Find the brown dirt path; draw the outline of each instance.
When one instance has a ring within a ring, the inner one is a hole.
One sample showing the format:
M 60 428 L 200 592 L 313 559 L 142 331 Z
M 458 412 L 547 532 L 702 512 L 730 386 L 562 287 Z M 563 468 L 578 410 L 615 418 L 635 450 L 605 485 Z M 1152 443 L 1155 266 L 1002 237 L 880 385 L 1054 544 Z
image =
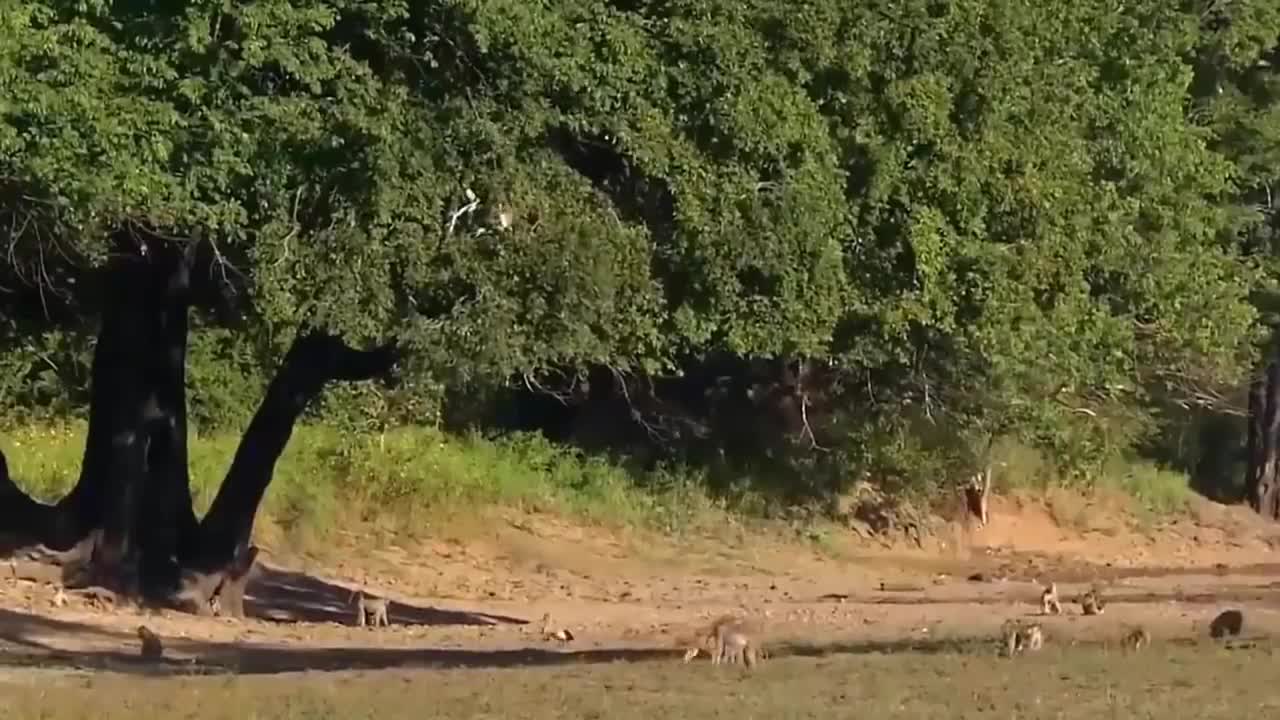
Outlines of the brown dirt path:
M 165 638 L 171 668 L 187 672 L 209 667 L 244 672 L 433 666 L 481 667 L 671 655 L 694 626 L 726 611 L 753 617 L 776 647 L 819 644 L 858 653 L 909 644 L 920 648 L 993 633 L 1006 618 L 1037 614 L 1040 582 L 1057 581 L 1067 614 L 1042 619 L 1051 641 L 1115 641 L 1129 625 L 1141 623 L 1160 638 L 1203 636 L 1210 618 L 1229 606 L 1246 611 L 1246 635 L 1269 635 L 1280 629 L 1280 528 L 1243 509 L 1199 501 L 1190 517 L 1158 527 L 1141 527 L 1130 518 L 1094 508 L 1090 528 L 1063 528 L 1041 503 L 995 501 L 992 525 L 979 529 L 948 525 L 920 547 L 908 548 L 863 540 L 851 533 L 816 546 L 748 538 L 730 543 L 708 538 L 675 542 L 575 527 L 551 518 L 513 515 L 429 542 L 383 546 L 358 567 L 352 561 L 320 563 L 265 553 L 267 570 L 249 587 L 249 619 L 243 622 L 102 606 L 73 595 L 67 607 L 52 607 L 53 587 L 0 575 L 0 664 L 103 668 L 138 667 L 135 628 L 143 622 Z M 391 629 L 356 629 L 347 601 L 349 588 L 362 585 L 393 600 Z M 1083 617 L 1070 599 L 1095 584 L 1111 603 L 1102 617 Z M 576 636 L 569 644 L 545 640 L 540 634 L 544 612 Z M 354 548 L 364 540 L 353 536 L 340 542 Z

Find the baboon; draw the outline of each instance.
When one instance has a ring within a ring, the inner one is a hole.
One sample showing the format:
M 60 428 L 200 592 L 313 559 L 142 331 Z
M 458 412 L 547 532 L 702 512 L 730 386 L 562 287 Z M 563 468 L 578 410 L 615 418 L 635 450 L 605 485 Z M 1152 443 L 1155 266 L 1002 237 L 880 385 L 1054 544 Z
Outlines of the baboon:
M 724 615 L 716 619 L 708 626 L 697 634 L 693 642 L 685 653 L 684 662 L 689 662 L 701 651 L 708 651 L 714 664 L 719 664 L 726 659 L 735 662 L 740 657 L 749 668 L 760 658 L 759 648 L 750 639 L 745 621 L 732 615 Z
M 989 467 L 972 476 L 964 488 L 966 503 L 971 514 L 977 517 L 979 528 L 985 527 L 988 523 L 989 518 L 988 507 L 988 501 L 991 483 L 991 471 Z
M 1059 615 L 1062 611 L 1060 600 L 1056 586 L 1056 582 L 1051 582 L 1048 587 L 1044 589 L 1041 596 L 1042 614 L 1049 615 Z
M 511 228 L 513 221 L 513 215 L 511 209 L 504 204 L 499 204 L 494 208 L 493 217 L 494 223 L 500 230 L 505 231 Z
M 1096 588 L 1090 590 L 1080 597 L 1080 603 L 1083 615 L 1090 616 L 1103 614 L 1105 607 L 1105 603 Z
M 563 643 L 572 641 L 574 638 L 573 634 L 566 628 L 558 628 L 554 627 L 551 612 L 546 612 L 542 619 L 542 633 L 544 640 L 556 640 Z
M 367 616 L 372 616 L 373 627 L 389 626 L 388 607 L 390 602 L 385 598 L 376 598 L 365 595 L 363 591 L 356 591 L 354 595 L 356 602 L 356 614 L 357 626 L 365 627 Z
M 65 588 L 59 586 L 51 602 L 52 606 L 58 608 L 64 607 L 67 604 L 68 598 L 65 592 Z
M 1041 649 L 1043 645 L 1043 631 L 1040 625 L 1035 623 L 1025 624 L 1011 618 L 1002 625 L 1002 638 L 1005 655 L 1010 657 L 1025 651 L 1035 651 Z
M 1043 631 L 1040 625 L 1033 623 L 1023 627 L 1019 636 L 1022 650 L 1039 651 L 1043 645 Z
M 1231 609 L 1222 612 L 1213 619 L 1210 625 L 1210 636 L 1216 640 L 1228 635 L 1237 637 L 1242 631 L 1244 618 L 1240 610 Z
M 735 664 L 740 661 L 748 668 L 753 668 L 758 661 L 759 657 L 756 645 L 744 632 L 727 625 L 725 630 L 722 634 L 720 654 L 722 662 L 727 660 L 731 664 Z
M 1018 635 L 1019 637 L 1019 624 L 1016 620 L 1009 619 L 1004 622 L 1001 627 L 1003 648 L 1006 656 L 1011 657 L 1016 654 L 1019 648 Z
M 1150 644 L 1151 640 L 1150 634 L 1145 628 L 1139 627 L 1135 627 L 1123 637 L 1122 643 L 1125 649 L 1132 651 L 1137 651 Z
M 736 622 L 737 618 L 731 615 L 725 615 L 715 619 L 708 627 L 696 631 L 686 650 L 683 660 L 686 664 L 693 659 L 701 652 L 709 652 L 709 647 L 719 633 L 720 627 L 729 623 Z
M 141 655 L 144 659 L 151 660 L 157 660 L 161 658 L 163 653 L 163 647 L 159 636 L 144 625 L 138 625 L 136 632 L 141 641 Z

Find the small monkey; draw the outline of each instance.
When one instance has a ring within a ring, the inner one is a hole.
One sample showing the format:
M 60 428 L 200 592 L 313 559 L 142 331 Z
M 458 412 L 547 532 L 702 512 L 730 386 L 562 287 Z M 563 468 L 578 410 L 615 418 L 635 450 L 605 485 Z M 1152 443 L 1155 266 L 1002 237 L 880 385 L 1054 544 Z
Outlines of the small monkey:
M 1019 637 L 1019 623 L 1013 619 L 1009 619 L 1004 622 L 1001 627 L 1003 649 L 1006 656 L 1011 657 L 1016 654 L 1019 648 L 1018 635 Z
M 147 660 L 158 660 L 162 657 L 163 651 L 163 647 L 159 636 L 144 625 L 138 625 L 136 632 L 141 641 L 141 657 Z
M 1215 639 L 1219 639 L 1228 635 L 1237 636 L 1241 633 L 1243 626 L 1243 613 L 1238 610 L 1233 609 L 1224 611 L 1215 617 L 1210 624 L 1210 636 Z
M 566 628 L 558 628 L 554 627 L 551 613 L 547 611 L 542 618 L 542 633 L 544 640 L 556 640 L 563 643 L 572 641 L 574 638 L 573 634 Z
M 68 601 L 68 597 L 65 592 L 65 588 L 60 586 L 57 590 L 50 603 L 55 607 L 58 608 L 64 607 Z
M 688 649 L 685 655 L 685 662 L 691 661 L 701 650 L 709 651 L 713 664 L 720 664 L 725 661 L 736 663 L 739 659 L 748 667 L 753 667 L 760 658 L 759 647 L 750 639 L 745 621 L 731 615 L 725 615 L 716 619 L 695 638 L 695 644 Z
M 1083 595 L 1080 600 L 1083 615 L 1090 616 L 1103 614 L 1105 608 L 1105 604 L 1100 594 L 1096 589 L 1091 589 Z
M 500 232 L 510 230 L 514 223 L 514 215 L 510 204 L 503 200 L 498 200 L 487 203 L 482 220 L 483 224 Z
M 759 660 L 759 655 L 757 647 L 743 631 L 727 625 L 720 640 L 720 662 L 728 661 L 732 665 L 740 661 L 748 668 L 753 668 Z
M 977 517 L 979 529 L 985 527 L 989 521 L 989 498 L 991 483 L 991 476 L 990 467 L 975 474 L 971 477 L 969 482 L 964 488 L 965 499 L 971 513 Z
M 1142 627 L 1135 627 L 1123 637 L 1122 644 L 1126 650 L 1135 651 L 1139 651 L 1145 646 L 1149 645 L 1151 641 L 1151 637 L 1148 631 Z
M 1005 655 L 1011 657 L 1025 651 L 1035 651 L 1041 649 L 1043 645 L 1043 630 L 1039 624 L 1023 624 L 1015 620 L 1009 619 L 1002 626 L 1002 637 Z
M 367 616 L 372 616 L 373 627 L 389 626 L 388 609 L 389 601 L 385 598 L 376 598 L 365 595 L 363 591 L 358 591 L 354 594 L 356 599 L 356 617 L 358 626 L 365 627 Z
M 1040 625 L 1033 623 L 1023 627 L 1020 633 L 1020 642 L 1023 650 L 1037 651 L 1041 649 L 1043 645 L 1043 631 Z
M 717 618 L 706 628 L 697 632 L 686 652 L 684 658 L 684 662 L 689 662 L 698 655 L 700 651 L 707 651 L 713 644 L 719 636 L 723 627 L 738 621 L 738 618 L 732 615 L 724 615 Z M 713 656 L 714 661 L 717 656 Z
M 1061 604 L 1056 586 L 1056 582 L 1051 582 L 1048 587 L 1044 589 L 1041 595 L 1042 614 L 1047 615 L 1060 615 L 1062 612 Z

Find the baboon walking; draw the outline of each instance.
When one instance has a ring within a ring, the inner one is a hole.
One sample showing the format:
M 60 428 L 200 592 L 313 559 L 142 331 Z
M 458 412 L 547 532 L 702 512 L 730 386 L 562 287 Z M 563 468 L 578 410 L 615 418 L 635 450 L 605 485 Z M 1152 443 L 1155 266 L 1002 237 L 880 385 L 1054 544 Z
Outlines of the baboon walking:
M 571 642 L 574 638 L 572 632 L 566 628 L 557 628 L 554 624 L 552 613 L 548 612 L 542 616 L 542 635 L 544 640 L 556 640 L 562 643 Z
M 377 598 L 365 595 L 363 591 L 357 591 L 353 593 L 356 603 L 356 618 L 358 627 L 366 627 L 367 616 L 372 616 L 373 627 L 389 626 L 388 606 L 390 602 L 385 598 Z
M 698 633 L 684 655 L 684 662 L 689 662 L 701 651 L 708 651 L 713 664 L 720 664 L 725 661 L 736 663 L 740 661 L 749 668 L 754 666 L 763 655 L 759 647 L 749 636 L 749 630 L 745 621 L 731 615 L 725 615 L 716 619 L 706 628 Z

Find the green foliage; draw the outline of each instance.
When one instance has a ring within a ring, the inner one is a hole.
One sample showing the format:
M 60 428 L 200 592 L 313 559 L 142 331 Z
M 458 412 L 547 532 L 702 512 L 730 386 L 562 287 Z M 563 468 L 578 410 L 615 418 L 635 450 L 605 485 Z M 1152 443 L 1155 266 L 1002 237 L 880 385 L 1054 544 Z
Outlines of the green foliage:
M 1270 3 L 1036 2 L 1030 0 L 870 3 L 692 0 L 676 3 L 287 0 L 81 3 L 12 0 L 0 18 L 0 226 L 10 228 L 0 287 L 0 412 L 69 415 L 82 408 L 95 299 L 85 270 L 101 264 L 110 231 L 137 227 L 214 242 L 223 271 L 246 279 L 253 302 L 239 330 L 196 324 L 189 361 L 192 425 L 203 432 L 243 426 L 281 351 L 302 325 L 324 325 L 360 342 L 396 335 L 409 350 L 398 389 L 340 388 L 313 415 L 364 437 L 406 423 L 437 426 L 452 402 L 483 423 L 482 400 L 514 378 L 532 385 L 606 369 L 635 389 L 613 419 L 633 428 L 659 405 L 698 431 L 652 441 L 664 459 L 689 460 L 722 488 L 781 484 L 787 502 L 837 493 L 862 474 L 925 495 L 984 465 L 993 438 L 1010 438 L 1050 453 L 1059 477 L 1092 485 L 1107 460 L 1150 438 L 1169 408 L 1225 397 L 1254 360 L 1260 323 L 1250 297 L 1274 288 L 1276 218 L 1270 199 L 1280 156 L 1279 13 Z M 718 377 L 674 400 L 654 383 L 684 376 L 717 376 L 716 359 L 812 364 L 814 379 L 800 390 L 805 429 L 732 446 L 728 405 L 708 404 Z
M 495 441 L 475 435 L 455 437 L 431 429 L 407 428 L 355 436 L 322 425 L 299 426 L 278 466 L 263 505 L 262 523 L 294 539 L 322 539 L 345 523 L 394 521 L 409 533 L 490 507 L 546 512 L 610 527 L 645 527 L 671 534 L 710 531 L 723 522 L 724 510 L 707 496 L 704 486 L 693 473 L 662 469 L 638 478 L 614 463 L 551 444 L 536 435 L 517 435 Z M 78 477 L 86 427 L 82 421 L 68 424 L 13 427 L 6 431 L 0 447 L 9 459 L 11 473 L 25 490 L 46 501 L 54 501 L 69 491 Z M 193 501 L 199 514 L 211 504 L 237 446 L 238 436 L 229 433 L 191 434 L 189 446 Z

